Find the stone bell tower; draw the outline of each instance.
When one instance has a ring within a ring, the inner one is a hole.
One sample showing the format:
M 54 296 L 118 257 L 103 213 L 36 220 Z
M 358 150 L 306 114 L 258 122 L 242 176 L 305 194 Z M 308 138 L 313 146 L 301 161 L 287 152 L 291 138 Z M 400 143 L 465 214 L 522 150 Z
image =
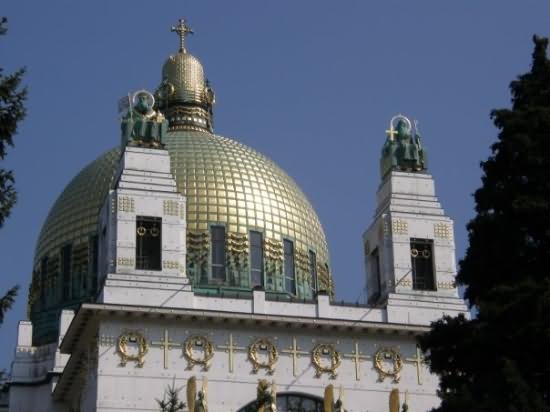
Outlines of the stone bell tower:
M 133 95 L 133 105 L 122 121 L 122 151 L 114 185 L 106 199 L 100 214 L 99 241 L 99 285 L 103 286 L 98 301 L 105 303 L 133 304 L 162 306 L 184 297 L 182 293 L 191 289 L 185 272 L 186 240 L 185 198 L 177 191 L 176 182 L 171 173 L 169 152 L 164 149 L 162 141 L 167 129 L 167 121 L 161 113 L 153 110 L 154 98 L 149 92 L 139 91 Z
M 402 323 L 428 323 L 444 314 L 467 311 L 464 302 L 459 296 L 454 280 L 456 275 L 455 249 L 452 218 L 446 216 L 435 194 L 435 185 L 432 177 L 427 171 L 427 154 L 418 131 L 405 116 L 397 115 L 391 119 L 388 137 L 384 145 L 380 164 L 382 181 L 377 192 L 377 205 L 373 221 L 363 237 L 365 257 L 367 293 L 369 304 L 387 306 L 388 321 Z

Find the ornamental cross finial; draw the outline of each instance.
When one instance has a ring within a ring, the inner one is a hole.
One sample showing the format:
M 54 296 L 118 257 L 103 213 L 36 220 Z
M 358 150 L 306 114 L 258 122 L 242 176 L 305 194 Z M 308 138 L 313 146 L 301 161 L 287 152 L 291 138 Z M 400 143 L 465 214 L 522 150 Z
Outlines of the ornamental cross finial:
M 188 34 L 192 34 L 194 33 L 190 26 L 187 25 L 185 19 L 179 19 L 179 21 L 177 25 L 171 27 L 171 31 L 177 33 L 180 39 L 180 47 L 179 51 L 182 52 L 186 52 L 185 45 L 185 36 Z

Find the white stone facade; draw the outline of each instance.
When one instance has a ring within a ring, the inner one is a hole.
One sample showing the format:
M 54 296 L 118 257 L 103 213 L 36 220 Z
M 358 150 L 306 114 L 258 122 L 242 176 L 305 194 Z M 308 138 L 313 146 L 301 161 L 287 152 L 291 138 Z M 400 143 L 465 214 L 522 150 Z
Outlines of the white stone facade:
M 437 377 L 430 374 L 417 349 L 416 336 L 427 331 L 430 323 L 445 314 L 468 313 L 454 286 L 455 264 L 452 222 L 444 213 L 435 197 L 433 180 L 430 175 L 392 172 L 383 182 L 378 193 L 378 206 L 374 222 L 364 236 L 367 255 L 367 285 L 373 288 L 371 250 L 379 249 L 381 289 L 374 305 L 334 305 L 325 294 L 310 302 L 270 301 L 263 291 L 253 291 L 250 299 L 200 296 L 192 291 L 185 273 L 185 199 L 176 191 L 167 153 L 157 149 L 127 148 L 121 159 L 120 177 L 105 203 L 101 216 L 100 284 L 104 287 L 96 303 L 84 304 L 76 314 L 64 310 L 60 320 L 60 335 L 58 343 L 38 348 L 31 346 L 32 324 L 21 321 L 10 390 L 10 411 L 64 412 L 69 411 L 158 411 L 156 399 L 161 398 L 168 384 L 183 388 L 191 376 L 208 379 L 208 407 L 211 412 L 237 411 L 255 399 L 258 380 L 264 378 L 276 381 L 278 393 L 300 393 L 321 398 L 328 383 L 343 389 L 345 410 L 352 412 L 376 412 L 388 410 L 389 394 L 393 387 L 408 393 L 409 412 L 426 411 L 437 405 Z M 136 217 L 142 215 L 162 217 L 162 269 L 158 271 L 137 271 L 131 261 L 135 253 Z M 410 238 L 433 240 L 436 288 L 430 291 L 414 290 L 411 275 Z

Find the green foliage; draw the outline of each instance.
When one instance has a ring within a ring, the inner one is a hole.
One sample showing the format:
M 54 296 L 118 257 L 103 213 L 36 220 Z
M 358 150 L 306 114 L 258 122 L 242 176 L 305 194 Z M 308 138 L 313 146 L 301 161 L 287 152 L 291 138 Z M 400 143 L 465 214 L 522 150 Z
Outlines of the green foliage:
M 16 133 L 18 124 L 26 115 L 24 104 L 27 94 L 26 88 L 21 88 L 21 82 L 25 69 L 21 69 L 11 74 L 4 74 L 3 68 L 0 67 L 0 160 L 4 159 L 7 153 L 7 146 L 13 147 L 13 137 Z M 17 193 L 14 186 L 14 176 L 12 171 L 0 167 L 0 229 L 6 220 L 17 200 Z M 5 312 L 11 307 L 19 287 L 15 286 L 9 290 L 5 296 L 0 299 L 0 325 L 3 321 Z M 5 17 L 0 17 L 0 36 L 6 34 L 7 30 L 6 26 L 7 20 Z
M 26 88 L 21 88 L 21 82 L 25 69 L 21 69 L 11 74 L 4 74 L 4 70 L 0 66 L 0 160 L 4 159 L 7 153 L 7 146 L 13 146 L 13 137 L 16 133 L 18 124 L 26 115 L 24 104 L 27 94 Z M 0 227 L 2 227 L 17 199 L 17 194 L 13 186 L 14 181 L 13 172 L 0 168 Z M 7 22 L 7 18 L 3 17 L 0 20 L 0 35 L 4 35 L 7 30 L 5 26 Z
M 10 289 L 8 291 L 1 299 L 0 297 L 0 324 L 4 323 L 3 322 L 5 313 L 11 308 L 17 295 L 19 288 L 18 284 Z
M 468 223 L 469 243 L 465 258 L 461 262 L 457 281 L 466 287 L 465 296 L 477 311 L 476 319 L 468 320 L 462 316 L 455 318 L 447 317 L 433 324 L 431 332 L 419 340 L 424 351 L 429 351 L 428 359 L 432 371 L 440 376 L 440 388 L 441 406 L 434 410 L 443 412 L 458 411 L 550 411 L 550 359 L 547 354 L 550 343 L 550 164 L 550 62 L 546 55 L 548 40 L 534 36 L 535 46 L 531 71 L 511 83 L 512 108 L 492 111 L 491 117 L 500 131 L 497 142 L 492 145 L 492 155 L 481 165 L 483 170 L 482 185 L 475 193 L 477 216 Z
M 181 392 L 182 388 L 175 388 L 175 382 L 173 382 L 171 386 L 168 386 L 165 392 L 164 400 L 156 400 L 160 408 L 160 412 L 172 412 L 183 411 L 187 405 L 185 403 L 179 400 L 179 392 Z

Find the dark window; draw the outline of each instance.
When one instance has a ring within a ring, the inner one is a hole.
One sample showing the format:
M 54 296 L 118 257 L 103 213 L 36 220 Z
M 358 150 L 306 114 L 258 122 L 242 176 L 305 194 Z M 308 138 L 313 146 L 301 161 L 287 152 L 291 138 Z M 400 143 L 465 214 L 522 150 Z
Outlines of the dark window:
M 153 217 L 137 216 L 136 223 L 136 269 L 141 270 L 150 270 L 161 271 L 162 230 L 162 219 L 157 217 Z
M 290 293 L 296 295 L 295 269 L 294 260 L 294 246 L 292 241 L 284 239 L 284 264 L 285 286 L 285 290 Z
M 225 226 L 212 226 L 211 229 L 212 255 L 212 279 L 220 283 L 225 282 L 226 278 L 226 266 L 225 243 Z
M 368 261 L 372 281 L 369 282 L 369 287 L 372 287 L 372 291 L 369 290 L 369 303 L 376 303 L 379 299 L 381 294 L 382 288 L 379 251 L 377 247 L 370 253 Z
M 295 411 L 306 412 L 323 412 L 324 410 L 323 399 L 310 395 L 298 393 L 277 393 L 276 406 L 278 412 L 291 412 Z M 247 405 L 238 410 L 238 412 L 257 412 L 257 408 L 256 401 L 252 401 Z
M 71 290 L 71 263 L 72 245 L 69 244 L 62 247 L 61 252 L 61 263 L 62 287 L 62 299 L 69 299 Z
M 48 288 L 47 286 L 48 264 L 48 257 L 46 256 L 42 258 L 40 265 L 41 286 L 40 293 L 40 297 L 42 304 L 46 304 L 46 292 Z
M 99 244 L 97 235 L 95 235 L 90 238 L 90 245 L 89 249 L 91 258 L 91 272 L 92 286 L 91 284 L 92 293 L 95 293 L 97 290 L 97 286 L 98 264 L 98 250 Z
M 251 276 L 251 287 L 260 286 L 264 287 L 263 270 L 263 244 L 262 233 L 255 231 L 250 231 L 250 254 Z
M 311 278 L 311 282 L 312 294 L 315 294 L 316 291 L 318 291 L 318 287 L 317 266 L 316 256 L 315 252 L 310 250 L 309 253 L 309 269 Z
M 433 240 L 421 239 L 412 238 L 410 245 L 411 260 L 412 266 L 413 288 L 415 290 L 435 290 L 434 273 L 433 248 Z

